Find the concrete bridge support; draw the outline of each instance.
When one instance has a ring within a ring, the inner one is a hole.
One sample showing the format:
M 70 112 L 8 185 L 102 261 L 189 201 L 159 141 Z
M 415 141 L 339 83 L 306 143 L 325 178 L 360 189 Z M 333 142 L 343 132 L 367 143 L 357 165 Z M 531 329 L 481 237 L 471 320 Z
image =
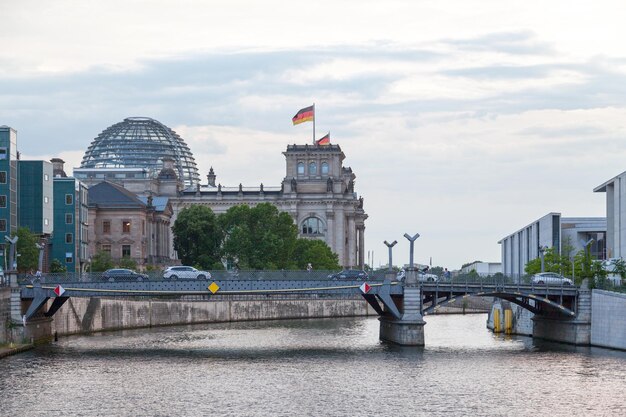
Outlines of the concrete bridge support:
M 533 316 L 533 337 L 559 342 L 577 345 L 591 345 L 591 293 L 586 282 L 584 282 L 579 291 L 576 310 L 577 314 L 573 319 L 556 318 L 537 315 Z
M 406 276 L 401 317 L 390 317 L 384 316 L 379 318 L 380 324 L 380 331 L 379 335 L 380 339 L 400 345 L 411 346 L 424 346 L 425 342 L 424 337 L 424 327 L 425 323 L 421 313 L 421 289 L 418 285 L 417 270 L 407 270 Z

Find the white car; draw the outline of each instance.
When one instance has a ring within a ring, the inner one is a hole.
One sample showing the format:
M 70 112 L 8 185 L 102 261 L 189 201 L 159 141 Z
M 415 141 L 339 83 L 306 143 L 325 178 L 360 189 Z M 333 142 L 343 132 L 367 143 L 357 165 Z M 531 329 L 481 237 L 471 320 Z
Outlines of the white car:
M 423 282 L 434 282 L 439 280 L 439 277 L 436 275 L 419 271 L 417 272 L 418 276 L 418 281 Z M 400 270 L 396 276 L 397 281 L 402 281 L 404 280 L 406 275 L 406 271 L 404 270 Z
M 532 276 L 532 283 L 538 284 L 553 285 L 573 285 L 573 281 L 571 279 L 563 277 L 563 276 L 557 273 L 551 272 L 544 272 L 542 273 L 537 273 Z
M 207 279 L 211 279 L 211 275 L 209 272 L 197 270 L 196 268 L 189 266 L 171 266 L 164 271 L 163 278 L 175 280 L 176 279 L 197 279 L 202 280 Z

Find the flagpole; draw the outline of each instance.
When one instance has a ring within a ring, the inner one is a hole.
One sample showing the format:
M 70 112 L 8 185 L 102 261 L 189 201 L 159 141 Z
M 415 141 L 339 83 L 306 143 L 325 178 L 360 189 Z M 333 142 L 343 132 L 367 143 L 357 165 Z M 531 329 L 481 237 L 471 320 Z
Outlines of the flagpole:
M 313 145 L 315 145 L 315 117 L 315 103 L 313 103 Z

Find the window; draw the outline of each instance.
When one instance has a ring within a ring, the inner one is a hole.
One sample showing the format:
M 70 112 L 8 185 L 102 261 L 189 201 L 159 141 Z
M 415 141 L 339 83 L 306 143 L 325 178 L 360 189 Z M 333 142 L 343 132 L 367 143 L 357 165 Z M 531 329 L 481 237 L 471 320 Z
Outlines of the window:
M 44 174 L 44 181 L 49 181 L 49 177 L 48 174 Z
M 65 223 L 68 224 L 72 224 L 73 222 L 73 214 L 69 213 L 68 212 L 65 216 Z
M 49 202 L 49 198 L 48 196 L 44 196 L 44 197 L 43 199 L 45 204 L 48 204 Z
M 329 167 L 327 162 L 322 162 L 321 167 L 321 174 L 323 175 L 327 175 L 329 172 Z
M 125 233 L 130 233 L 131 229 L 131 222 L 127 220 L 123 220 L 122 223 L 122 232 Z
M 0 184 L 6 184 L 7 182 L 7 175 L 6 171 L 0 171 Z
M 49 224 L 49 219 L 45 218 L 44 219 L 44 225 L 48 226 Z
M 309 165 L 309 175 L 317 175 L 317 164 L 314 162 L 310 162 Z
M 111 245 L 109 244 L 102 244 L 101 246 L 101 250 L 106 253 L 111 254 Z
M 65 255 L 65 262 L 68 263 L 73 263 L 73 253 L 71 252 L 67 252 Z
M 65 243 L 69 244 L 73 243 L 73 234 L 71 233 L 66 233 L 65 236 Z
M 109 234 L 111 231 L 111 222 L 107 220 L 106 220 L 102 222 L 102 232 L 105 234 Z
M 0 219 L 0 232 L 6 232 L 6 219 Z
M 302 162 L 298 162 L 297 167 L 297 174 L 300 175 L 304 175 L 305 171 L 304 167 L 304 163 Z
M 131 246 L 129 245 L 122 245 L 122 258 L 130 258 L 131 254 Z
M 73 195 L 69 194 L 66 194 L 65 197 L 65 201 L 66 205 L 72 205 L 73 203 Z
M 309 235 L 323 234 L 323 222 L 319 219 L 315 217 L 310 217 L 305 220 L 302 224 L 302 234 Z
M 7 148 L 3 147 L 4 148 L 0 148 L 0 160 L 5 159 L 7 159 Z
M 6 208 L 6 195 L 0 195 L 0 208 Z

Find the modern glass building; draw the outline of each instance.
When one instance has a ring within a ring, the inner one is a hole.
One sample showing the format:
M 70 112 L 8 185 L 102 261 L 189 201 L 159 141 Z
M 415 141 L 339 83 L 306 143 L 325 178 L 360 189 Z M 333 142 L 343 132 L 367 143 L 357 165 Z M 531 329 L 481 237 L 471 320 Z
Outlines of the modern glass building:
M 17 134 L 16 130 L 4 125 L 0 127 L 0 255 L 2 258 L 0 264 L 4 270 L 7 266 L 7 262 L 5 250 L 5 236 L 9 236 L 17 230 Z
M 174 131 L 156 120 L 145 117 L 130 117 L 107 128 L 94 139 L 88 148 L 82 160 L 80 168 L 74 171 L 74 176 L 79 180 L 94 178 L 98 175 L 123 175 L 127 178 L 135 173 L 123 169 L 137 168 L 147 171 L 148 176 L 155 177 L 163 167 L 163 158 L 169 157 L 175 161 L 175 166 L 178 175 L 187 188 L 195 186 L 199 181 L 199 175 L 195 160 L 189 148 L 181 137 Z

